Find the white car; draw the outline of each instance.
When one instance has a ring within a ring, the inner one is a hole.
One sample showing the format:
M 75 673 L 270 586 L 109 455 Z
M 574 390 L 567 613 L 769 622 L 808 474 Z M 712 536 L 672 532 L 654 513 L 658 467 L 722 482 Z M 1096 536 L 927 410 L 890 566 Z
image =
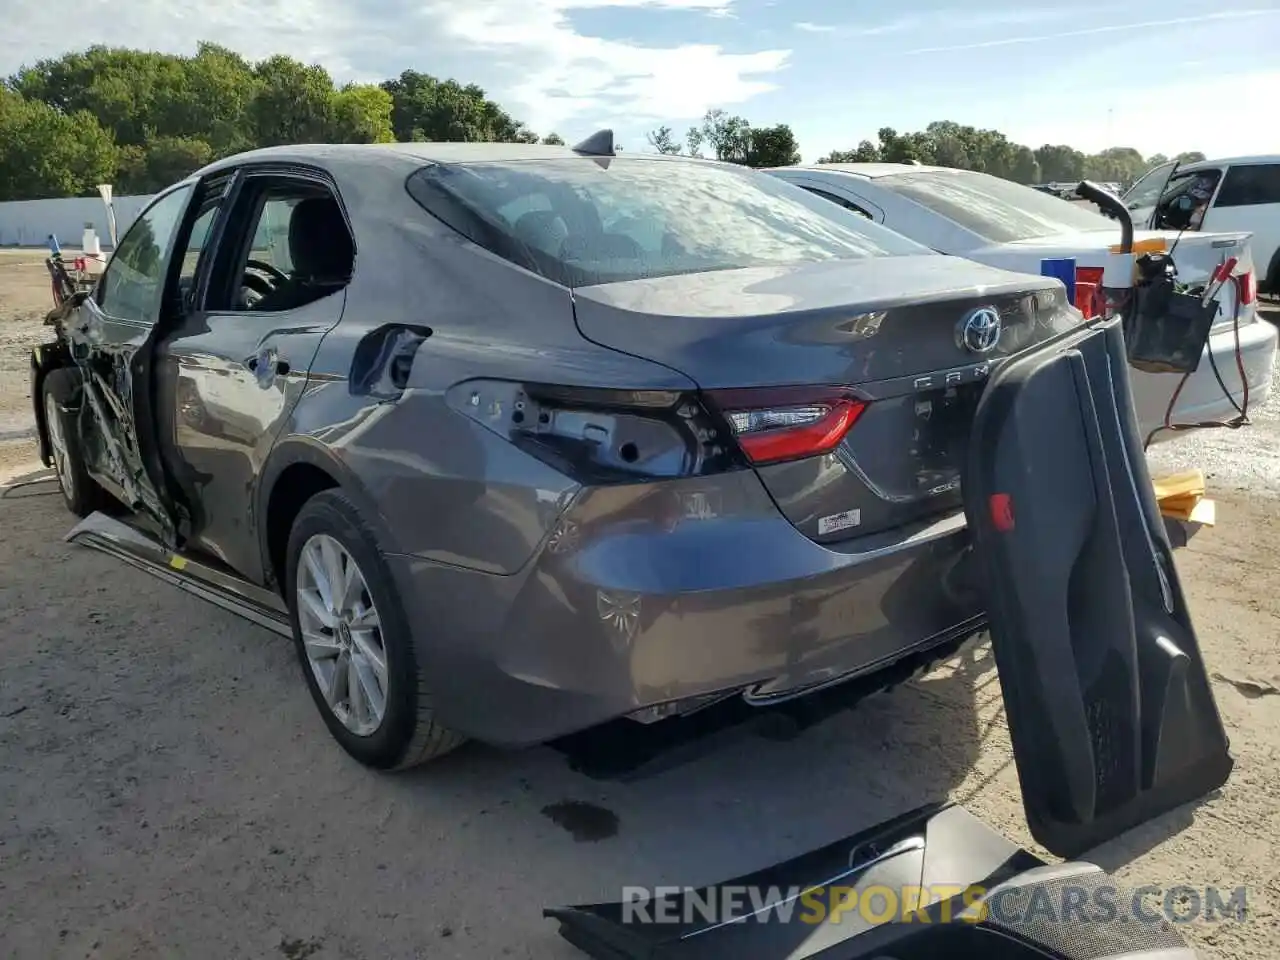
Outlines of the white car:
M 1205 231 L 1249 231 L 1252 235 L 1250 246 L 1258 272 L 1258 289 L 1265 294 L 1280 295 L 1280 154 L 1203 161 L 1179 165 L 1171 162 L 1154 168 L 1137 181 L 1123 197 L 1136 226 L 1159 227 L 1171 204 L 1185 194 L 1208 198 L 1208 204 L 1198 203 L 1191 229 Z
M 1088 313 L 1092 305 L 1081 297 L 1090 285 L 1128 287 L 1126 260 L 1111 249 L 1120 239 L 1119 226 L 1090 205 L 1071 203 L 1013 182 L 982 173 L 948 168 L 879 163 L 772 168 L 766 172 L 861 214 L 935 250 L 1011 270 L 1040 274 L 1042 260 L 1059 258 L 1076 260 L 1077 304 Z M 1135 245 L 1163 244 L 1172 250 L 1182 283 L 1206 282 L 1226 257 L 1237 257 L 1236 282 L 1224 284 L 1217 298 L 1221 308 L 1206 347 L 1216 363 L 1204 359 L 1176 395 L 1176 405 L 1169 411 L 1182 376 L 1131 370 L 1135 408 L 1145 436 L 1164 424 L 1167 412 L 1173 424 L 1232 420 L 1245 398 L 1236 360 L 1236 330 L 1238 321 L 1240 352 L 1247 379 L 1249 408 L 1261 406 L 1269 396 L 1277 342 L 1277 329 L 1258 316 L 1249 233 L 1185 233 L 1134 229 Z M 1166 441 L 1177 434 L 1160 430 L 1152 442 Z

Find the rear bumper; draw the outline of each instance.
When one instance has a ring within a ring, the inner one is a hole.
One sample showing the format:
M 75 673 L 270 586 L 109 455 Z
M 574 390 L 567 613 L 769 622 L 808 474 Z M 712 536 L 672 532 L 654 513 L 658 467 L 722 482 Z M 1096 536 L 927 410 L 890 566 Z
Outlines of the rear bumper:
M 408 608 L 420 660 L 432 678 L 435 706 L 444 724 L 482 741 L 510 746 L 544 742 L 653 705 L 748 689 L 761 700 L 779 699 L 872 671 L 906 655 L 982 629 L 982 606 L 969 577 L 969 538 L 961 515 L 836 546 L 816 545 L 781 516 L 753 473 L 746 471 L 710 478 L 587 490 L 565 511 L 552 535 L 528 566 L 509 577 L 473 571 L 412 557 L 388 557 Z
M 1244 391 L 1236 360 L 1236 337 L 1232 327 L 1212 333 L 1198 369 L 1186 380 L 1171 418 L 1173 423 L 1193 423 L 1229 420 L 1238 413 L 1219 383 L 1208 355 L 1211 349 L 1214 362 L 1235 403 L 1243 405 Z M 1272 323 L 1261 318 L 1240 328 L 1240 352 L 1248 382 L 1250 408 L 1255 408 L 1266 402 L 1270 395 L 1277 344 L 1277 329 Z M 1163 423 L 1168 403 L 1181 378 L 1179 374 L 1153 373 L 1131 370 L 1134 402 L 1143 436 Z M 1156 442 L 1170 439 L 1177 434 L 1163 432 L 1155 437 Z

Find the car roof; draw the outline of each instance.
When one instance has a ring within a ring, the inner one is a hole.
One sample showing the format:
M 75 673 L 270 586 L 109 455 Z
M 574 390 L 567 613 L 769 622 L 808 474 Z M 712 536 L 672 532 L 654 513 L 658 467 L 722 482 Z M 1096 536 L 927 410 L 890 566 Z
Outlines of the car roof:
M 389 161 L 418 166 L 433 163 L 505 162 L 558 159 L 602 159 L 594 155 L 576 152 L 568 146 L 498 142 L 410 142 L 378 144 L 298 144 L 262 148 L 238 154 L 216 161 L 196 173 L 202 175 L 245 163 L 282 162 L 357 165 L 366 164 L 373 168 Z M 627 154 L 625 158 L 638 157 L 648 160 L 698 162 L 695 158 L 646 153 Z
M 1280 164 L 1280 154 L 1272 154 L 1270 155 L 1258 155 L 1240 156 L 1183 163 L 1178 166 L 1179 171 L 1191 171 L 1220 166 L 1235 165 Z
M 801 170 L 813 172 L 836 172 L 855 175 L 868 179 L 874 179 L 886 176 L 911 172 L 931 172 L 952 169 L 943 167 L 900 163 L 868 162 L 864 163 L 839 163 L 767 168 L 773 170 Z

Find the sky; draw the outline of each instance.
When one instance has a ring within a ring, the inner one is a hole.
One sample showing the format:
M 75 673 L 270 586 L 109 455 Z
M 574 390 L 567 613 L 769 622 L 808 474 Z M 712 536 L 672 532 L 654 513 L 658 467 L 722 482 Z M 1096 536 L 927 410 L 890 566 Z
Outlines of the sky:
M 74 14 L 50 16 L 47 0 L 5 0 L 0 76 L 22 65 L 97 43 L 193 54 L 199 39 L 221 43 L 255 60 L 280 51 L 327 68 L 337 81 L 377 81 L 410 69 L 480 85 L 512 114 L 542 134 L 554 130 L 570 141 L 608 125 L 626 150 L 647 150 L 645 132 L 665 123 L 681 134 L 709 108 L 723 108 L 758 125 L 791 124 L 806 162 L 870 138 L 884 125 L 909 132 L 938 119 L 1000 130 L 1021 144 L 1065 143 L 1090 152 L 1114 145 L 1135 147 L 1145 155 L 1200 150 L 1211 157 L 1280 151 L 1275 135 L 1280 83 L 1280 0 L 1174 0 L 1139 6 L 1064 0 L 1022 5 L 1006 0 L 648 0 L 77 0 Z

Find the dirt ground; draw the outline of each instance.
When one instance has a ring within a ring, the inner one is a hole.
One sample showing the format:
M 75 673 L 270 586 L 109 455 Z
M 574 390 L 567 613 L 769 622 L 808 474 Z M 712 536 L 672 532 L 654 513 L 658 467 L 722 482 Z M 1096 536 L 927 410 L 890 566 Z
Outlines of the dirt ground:
M 545 905 L 618 898 L 626 884 L 700 884 L 730 877 L 823 844 L 928 800 L 951 796 L 1014 840 L 1028 843 L 993 661 L 981 642 L 923 678 L 823 723 L 790 742 L 746 740 L 655 777 L 628 784 L 603 784 L 575 774 L 548 748 L 509 753 L 469 745 L 435 766 L 398 776 L 375 775 L 347 759 L 330 740 L 305 690 L 290 644 L 97 553 L 61 541 L 72 523 L 51 483 L 9 490 L 0 508 L 0 956 L 18 957 L 496 958 L 571 958 L 577 955 L 540 916 Z M 1276 478 L 1251 489 L 1251 465 L 1232 464 L 1232 437 L 1275 449 L 1276 415 L 1267 409 L 1246 432 L 1180 441 L 1157 454 L 1162 463 L 1218 457 L 1218 526 L 1201 531 L 1177 557 L 1238 765 L 1221 792 L 1132 832 L 1090 855 L 1131 885 L 1248 887 L 1248 921 L 1189 925 L 1185 932 L 1209 957 L 1258 960 L 1280 957 L 1280 866 L 1273 841 L 1280 829 L 1280 586 Z M 0 414 L 19 432 L 27 399 L 23 347 L 38 336 L 48 294 L 40 269 L 0 250 Z M 557 803 L 592 803 L 616 815 L 616 826 L 591 843 L 556 824 Z M 31 459 L 33 446 L 19 434 L 0 441 L 11 467 Z

